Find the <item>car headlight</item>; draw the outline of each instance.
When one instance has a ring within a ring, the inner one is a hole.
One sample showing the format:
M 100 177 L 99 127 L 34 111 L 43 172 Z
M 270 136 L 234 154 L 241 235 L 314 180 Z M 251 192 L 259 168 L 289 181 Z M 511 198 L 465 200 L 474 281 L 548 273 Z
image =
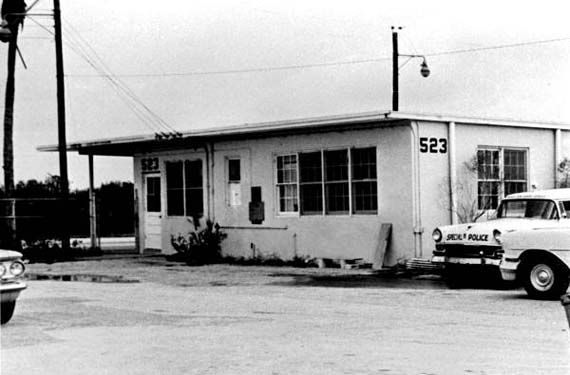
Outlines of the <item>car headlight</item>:
M 6 266 L 5 268 L 4 264 L 0 264 L 0 277 L 4 276 L 6 272 Z
M 433 231 L 432 236 L 433 240 L 436 242 L 440 242 L 442 239 L 442 235 L 441 231 L 437 228 Z
M 19 261 L 15 261 L 17 262 L 13 262 L 10 266 L 10 273 L 14 276 L 19 276 L 23 274 L 25 270 L 25 267 L 23 263 Z
M 501 244 L 501 231 L 500 231 L 496 229 L 493 232 L 493 236 L 496 242 L 500 244 Z

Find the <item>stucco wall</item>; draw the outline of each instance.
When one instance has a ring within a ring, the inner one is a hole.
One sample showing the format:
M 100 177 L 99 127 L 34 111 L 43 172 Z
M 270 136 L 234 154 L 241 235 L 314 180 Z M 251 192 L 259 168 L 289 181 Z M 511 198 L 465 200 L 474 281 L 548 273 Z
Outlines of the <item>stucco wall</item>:
M 458 123 L 455 127 L 455 146 L 457 183 L 467 187 L 465 192 L 458 192 L 457 199 L 465 201 L 469 192 L 473 195 L 471 199 L 476 200 L 477 191 L 476 176 L 467 174 L 463 163 L 469 162 L 476 155 L 478 146 L 490 146 L 523 148 L 528 150 L 528 178 L 529 190 L 534 183 L 539 189 L 554 188 L 555 142 L 554 137 L 555 131 L 547 129 L 536 129 L 481 125 L 467 125 Z M 449 185 L 449 149 L 447 154 L 435 153 L 421 153 L 421 191 L 422 225 L 424 227 L 423 248 L 424 257 L 429 257 L 433 244 L 431 233 L 436 226 L 451 224 Z M 420 136 L 425 137 L 449 137 L 448 133 L 449 125 L 445 123 L 420 123 Z M 568 132 L 563 132 L 563 148 L 567 155 L 570 151 Z M 448 143 L 453 141 L 448 138 Z M 479 220 L 485 220 L 484 216 Z
M 391 266 L 399 260 L 417 256 L 429 258 L 433 247 L 431 232 L 436 226 L 451 223 L 448 181 L 451 144 L 448 124 L 437 122 L 418 122 L 417 140 L 413 138 L 412 125 L 381 126 L 377 128 L 220 142 L 207 145 L 214 148 L 207 153 L 204 147 L 136 155 L 134 159 L 135 185 L 138 201 L 140 245 L 144 248 L 145 238 L 144 174 L 141 168 L 141 159 L 158 157 L 159 167 L 157 171 L 162 179 L 161 248 L 164 253 L 173 253 L 169 236 L 187 233 L 193 226 L 186 217 L 171 217 L 167 215 L 165 162 L 172 160 L 203 160 L 205 216 L 215 219 L 229 236 L 223 243 L 224 254 L 248 257 L 256 255 L 290 258 L 297 256 L 345 259 L 363 258 L 370 261 L 378 244 L 378 237 L 381 223 L 392 223 L 393 229 L 386 264 Z M 282 215 L 278 213 L 276 192 L 275 155 L 311 151 L 370 146 L 377 147 L 378 215 Z M 475 155 L 478 146 L 520 147 L 529 149 L 528 182 L 542 188 L 554 187 L 555 173 L 555 130 L 455 124 L 455 169 L 458 179 L 462 179 L 462 166 Z M 261 187 L 265 210 L 265 219 L 260 226 L 249 222 L 249 206 L 252 185 Z M 240 204 L 232 205 L 228 180 L 228 159 L 241 159 Z M 570 131 L 561 131 L 561 157 L 570 157 Z M 419 165 L 418 176 L 420 207 L 414 207 L 414 167 Z M 415 247 L 414 229 L 422 229 L 419 249 Z M 427 143 L 428 151 L 421 153 L 420 139 Z M 446 152 L 442 152 L 442 139 L 446 140 Z M 472 180 L 472 190 L 476 195 L 476 181 Z M 430 150 L 432 138 L 438 143 Z M 207 175 L 211 175 L 211 184 L 207 185 Z
M 410 188 L 411 182 L 409 146 L 410 142 L 409 128 L 405 126 L 376 129 L 262 139 L 239 142 L 228 142 L 216 145 L 214 175 L 215 193 L 215 217 L 229 235 L 224 244 L 224 253 L 239 256 L 265 255 L 286 258 L 301 256 L 347 259 L 360 258 L 370 261 L 378 243 L 380 224 L 388 222 L 393 224 L 392 242 L 388 255 L 388 263 L 393 264 L 397 258 L 413 253 L 410 230 L 411 220 L 411 203 Z M 275 181 L 275 155 L 308 151 L 368 146 L 375 146 L 377 150 L 378 188 L 378 215 L 320 215 L 316 216 L 282 215 L 278 214 Z M 226 172 L 227 158 L 240 157 L 242 167 L 241 206 L 230 206 L 228 201 Z M 254 225 L 249 222 L 248 207 L 251 186 L 260 186 L 265 207 L 265 219 L 262 225 Z

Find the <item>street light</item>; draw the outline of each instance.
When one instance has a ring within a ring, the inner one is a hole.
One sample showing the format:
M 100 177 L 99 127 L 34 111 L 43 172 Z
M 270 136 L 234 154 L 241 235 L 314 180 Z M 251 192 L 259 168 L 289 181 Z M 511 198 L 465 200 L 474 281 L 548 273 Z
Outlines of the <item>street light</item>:
M 6 20 L 2 19 L 0 25 L 0 41 L 4 43 L 5 43 L 9 42 L 12 38 L 12 33 L 8 26 L 9 26 L 8 22 Z
M 425 56 L 421 55 L 417 55 L 399 54 L 398 49 L 398 34 L 397 30 L 401 30 L 403 27 L 396 27 L 392 26 L 391 29 L 392 29 L 393 59 L 393 82 L 392 105 L 392 111 L 398 111 L 399 107 L 399 70 L 400 68 L 398 64 L 399 57 L 408 57 L 408 59 L 402 66 L 402 67 L 409 61 L 413 58 L 422 58 L 423 60 L 420 66 L 420 74 L 426 79 L 430 74 L 430 70 L 427 64 Z

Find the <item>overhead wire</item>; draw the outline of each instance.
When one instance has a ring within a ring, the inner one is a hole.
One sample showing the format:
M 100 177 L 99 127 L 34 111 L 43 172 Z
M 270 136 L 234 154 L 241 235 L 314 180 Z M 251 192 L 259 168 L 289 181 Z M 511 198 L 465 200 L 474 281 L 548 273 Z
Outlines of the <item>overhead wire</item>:
M 97 76 L 104 77 L 120 98 L 148 129 L 162 135 L 176 134 L 180 134 L 175 128 L 171 126 L 165 121 L 149 107 L 135 94 L 133 90 L 112 73 L 110 69 L 99 55 L 94 49 L 68 21 L 63 19 L 70 31 L 64 34 L 64 41 L 68 47 L 87 62 L 97 73 Z M 54 32 L 29 15 L 28 19 L 53 36 Z
M 115 76 L 107 65 L 86 39 L 84 39 L 79 32 L 75 29 L 71 23 L 64 19 L 64 21 L 69 28 L 71 32 L 67 34 L 71 43 L 75 45 L 80 51 L 81 56 L 101 75 L 106 78 L 119 95 L 138 116 L 145 124 L 150 125 L 156 131 L 160 133 L 178 133 L 175 129 L 167 123 L 138 97 L 131 88 Z
M 77 53 L 85 60 L 98 72 L 100 76 L 104 77 L 115 90 L 121 98 L 137 116 L 143 123 L 159 133 L 178 133 L 176 129 L 171 126 L 141 100 L 128 85 L 123 82 L 114 74 L 88 41 L 84 39 L 71 23 L 64 19 L 65 22 L 71 32 L 65 34 L 68 42 L 71 44 L 72 49 Z
M 360 64 L 373 63 L 390 60 L 393 57 L 382 57 L 378 58 L 363 59 L 335 62 L 329 62 L 308 64 L 290 65 L 267 67 L 221 70 L 204 71 L 182 72 L 160 73 L 144 73 L 120 74 L 114 75 L 117 77 L 130 77 L 134 78 L 141 77 L 169 77 L 192 76 L 224 75 L 229 74 L 258 73 L 278 71 L 318 68 L 325 67 Z M 495 46 L 481 47 L 454 50 L 422 54 L 421 56 L 430 57 L 483 51 L 488 50 L 494 50 L 558 42 L 566 41 L 570 40 L 570 37 L 559 38 L 500 45 Z M 70 77 L 98 77 L 98 75 L 86 74 L 71 74 Z M 414 45 L 412 49 L 416 50 Z

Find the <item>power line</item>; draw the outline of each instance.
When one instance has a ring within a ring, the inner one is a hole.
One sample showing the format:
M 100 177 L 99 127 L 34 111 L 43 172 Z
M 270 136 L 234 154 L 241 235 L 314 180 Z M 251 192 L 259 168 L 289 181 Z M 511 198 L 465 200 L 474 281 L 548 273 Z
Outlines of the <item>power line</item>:
M 173 134 L 178 135 L 178 131 L 167 123 L 157 114 L 153 111 L 125 84 L 115 75 L 111 71 L 102 59 L 92 47 L 68 21 L 64 19 L 71 32 L 65 33 L 65 42 L 76 54 L 82 58 L 98 73 L 97 76 L 105 78 L 121 99 L 129 108 L 141 121 L 144 125 L 152 131 L 165 136 Z M 44 25 L 43 25 L 32 17 L 27 18 L 53 36 L 54 32 Z
M 423 56 L 438 56 L 463 53 L 476 52 L 488 50 L 493 50 L 518 47 L 534 45 L 543 44 L 566 41 L 570 40 L 570 37 L 562 37 L 564 38 L 559 38 L 544 40 L 524 42 L 511 44 L 502 45 L 485 47 L 481 47 L 465 49 L 453 50 L 435 53 L 426 54 Z
M 65 21 L 71 32 L 65 34 L 71 44 L 72 49 L 88 62 L 101 76 L 105 77 L 119 96 L 125 103 L 146 126 L 159 133 L 178 133 L 175 129 L 168 124 L 145 104 L 130 88 L 114 75 L 102 59 L 92 47 L 66 19 Z
M 115 75 L 115 77 L 127 77 L 131 78 L 154 77 L 169 77 L 192 76 L 224 75 L 250 73 L 258 73 L 278 71 L 318 68 L 325 67 L 349 65 L 372 63 L 391 60 L 391 57 L 380 57 L 382 58 L 364 59 L 336 62 L 331 62 L 308 64 L 291 65 L 240 69 L 220 70 L 206 71 L 184 72 L 160 73 L 144 73 L 122 74 Z M 501 45 L 454 50 L 424 54 L 423 56 L 430 57 L 483 51 L 488 50 L 494 50 L 527 46 L 557 42 L 568 41 L 570 37 L 560 38 Z M 101 75 L 85 74 L 69 74 L 68 77 L 101 77 Z

